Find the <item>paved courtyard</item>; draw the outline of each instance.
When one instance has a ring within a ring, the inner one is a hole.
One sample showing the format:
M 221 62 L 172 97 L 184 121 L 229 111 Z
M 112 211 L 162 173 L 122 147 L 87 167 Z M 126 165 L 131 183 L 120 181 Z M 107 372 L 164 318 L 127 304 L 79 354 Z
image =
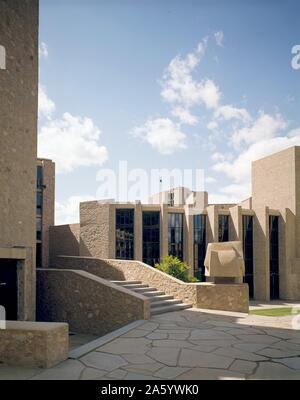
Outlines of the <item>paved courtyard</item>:
M 98 380 L 107 379 L 249 379 L 300 379 L 300 330 L 291 329 L 292 317 L 267 317 L 189 309 L 183 311 L 164 314 L 155 317 L 123 335 L 107 343 L 79 359 L 70 359 L 49 370 L 19 368 L 0 365 L 0 379 L 94 379 Z

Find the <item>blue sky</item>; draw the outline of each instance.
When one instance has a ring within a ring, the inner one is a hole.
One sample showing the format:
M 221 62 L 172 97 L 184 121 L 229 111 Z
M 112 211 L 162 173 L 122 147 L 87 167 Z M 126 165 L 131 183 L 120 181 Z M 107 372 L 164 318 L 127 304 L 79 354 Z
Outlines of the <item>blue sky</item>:
M 96 197 L 99 184 L 96 180 L 97 173 L 101 168 L 117 170 L 119 160 L 128 160 L 128 169 L 141 168 L 148 172 L 153 168 L 202 168 L 205 174 L 205 188 L 210 193 L 210 202 L 237 201 L 250 195 L 250 161 L 292 145 L 300 145 L 300 118 L 299 114 L 300 72 L 291 67 L 291 48 L 300 42 L 299 16 L 300 6 L 299 1 L 236 1 L 116 0 L 40 0 L 40 85 L 39 156 L 53 158 L 57 165 L 56 186 L 57 223 L 74 222 L 77 217 L 78 201 Z

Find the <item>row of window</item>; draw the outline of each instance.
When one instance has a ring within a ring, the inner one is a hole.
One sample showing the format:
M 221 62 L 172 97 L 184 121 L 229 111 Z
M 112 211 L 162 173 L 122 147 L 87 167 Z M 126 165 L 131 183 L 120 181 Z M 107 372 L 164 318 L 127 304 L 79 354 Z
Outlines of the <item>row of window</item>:
M 152 211 L 146 211 L 142 213 L 143 233 L 143 261 L 148 264 L 154 266 L 160 259 L 160 212 Z M 134 259 L 134 209 L 118 209 L 116 212 L 116 257 L 123 259 Z M 206 215 L 193 215 L 193 231 L 194 273 L 196 277 L 203 281 L 205 280 L 205 271 L 204 262 L 206 251 Z M 269 222 L 270 266 L 270 295 L 272 299 L 279 298 L 279 261 L 278 238 L 278 217 L 270 215 Z M 253 217 L 244 215 L 242 219 L 243 239 L 243 248 L 245 264 L 245 273 L 244 282 L 248 283 L 249 287 L 249 296 L 253 299 L 254 291 L 254 287 L 253 268 L 254 264 L 253 255 Z M 184 214 L 180 213 L 168 213 L 168 253 L 183 260 L 183 232 Z M 229 215 L 220 215 L 218 221 L 218 238 L 219 242 L 224 242 L 229 240 Z
M 142 213 L 143 234 L 142 232 L 143 242 L 143 261 L 148 264 L 153 266 L 160 261 L 160 211 L 146 211 Z M 116 258 L 123 259 L 134 259 L 134 209 L 116 209 Z M 194 264 L 195 274 L 199 279 L 204 280 L 205 276 L 204 262 L 206 249 L 206 215 L 196 215 L 193 217 L 194 227 Z M 183 232 L 184 214 L 180 213 L 168 213 L 168 254 L 183 259 L 183 253 L 184 243 Z M 229 223 L 228 216 L 221 215 L 219 219 L 219 241 L 229 241 L 229 236 L 228 229 Z

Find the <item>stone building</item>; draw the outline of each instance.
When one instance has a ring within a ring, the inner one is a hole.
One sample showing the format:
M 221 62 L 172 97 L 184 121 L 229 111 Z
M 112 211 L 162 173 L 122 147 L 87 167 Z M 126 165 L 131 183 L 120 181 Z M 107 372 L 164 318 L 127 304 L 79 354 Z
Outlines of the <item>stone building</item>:
M 37 124 L 38 78 L 38 0 L 18 0 L 10 1 L 0 0 L 0 45 L 6 50 L 1 52 L 5 59 L 0 70 L 0 143 L 1 148 L 0 159 L 0 183 L 1 189 L 0 202 L 0 304 L 5 306 L 7 319 L 14 319 L 35 320 L 35 303 L 36 281 L 35 274 L 36 230 L 35 226 L 36 170 Z
M 300 300 L 300 294 L 300 204 L 300 147 L 295 146 L 254 162 L 252 166 L 252 196 L 239 204 L 208 204 L 206 192 L 199 193 L 196 197 L 204 200 L 196 203 L 186 201 L 192 193 L 187 189 L 179 188 L 153 196 L 150 200 L 152 204 L 104 202 L 93 201 L 80 203 L 80 223 L 50 228 L 51 246 L 50 253 L 53 260 L 56 255 L 75 255 L 114 259 L 134 259 L 153 265 L 166 255 L 173 254 L 187 262 L 191 268 L 190 273 L 204 280 L 204 260 L 208 243 L 235 240 L 242 241 L 244 253 L 246 270 L 245 280 L 248 284 L 250 297 L 260 300 L 281 299 Z

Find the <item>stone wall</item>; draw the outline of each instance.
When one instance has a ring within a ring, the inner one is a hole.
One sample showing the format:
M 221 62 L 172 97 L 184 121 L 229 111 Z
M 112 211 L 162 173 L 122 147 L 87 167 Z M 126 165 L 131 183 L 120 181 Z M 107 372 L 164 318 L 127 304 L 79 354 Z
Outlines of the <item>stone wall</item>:
M 187 303 L 191 303 L 194 307 L 221 310 L 243 312 L 248 312 L 249 308 L 248 284 L 225 284 L 203 283 L 186 283 L 174 278 L 169 275 L 138 261 L 118 260 L 107 260 L 85 257 L 57 257 L 54 265 L 59 268 L 70 268 L 78 270 L 84 270 L 106 279 L 119 280 L 139 280 L 154 287 Z
M 56 256 L 61 254 L 66 255 L 78 256 L 79 254 L 80 229 L 80 224 L 71 224 L 67 225 L 63 225 L 51 226 L 49 230 L 49 238 L 50 244 L 49 243 L 50 250 L 49 248 L 50 256 L 50 265 L 53 259 L 54 260 Z
M 0 362 L 10 365 L 40 368 L 50 368 L 63 361 L 68 358 L 69 344 L 68 325 L 64 323 L 53 323 L 13 321 L 6 321 L 6 329 L 0 330 Z
M 37 319 L 41 321 L 50 321 L 69 322 L 70 330 L 79 333 L 87 333 L 101 336 L 136 320 L 145 319 L 149 319 L 150 315 L 150 302 L 148 298 L 111 283 L 106 280 L 83 271 L 51 269 L 39 269 L 37 272 L 37 288 L 38 300 Z
M 0 134 L 1 138 L 0 151 L 0 185 L 1 189 L 0 202 L 0 248 L 19 246 L 27 248 L 29 257 L 26 261 L 25 281 L 22 290 L 22 295 L 19 299 L 20 306 L 18 312 L 18 319 L 34 319 L 35 313 L 35 260 L 36 170 L 37 142 L 37 114 L 38 92 L 38 0 L 18 0 L 8 1 L 0 0 L 0 45 L 6 49 L 6 69 L 0 69 Z

